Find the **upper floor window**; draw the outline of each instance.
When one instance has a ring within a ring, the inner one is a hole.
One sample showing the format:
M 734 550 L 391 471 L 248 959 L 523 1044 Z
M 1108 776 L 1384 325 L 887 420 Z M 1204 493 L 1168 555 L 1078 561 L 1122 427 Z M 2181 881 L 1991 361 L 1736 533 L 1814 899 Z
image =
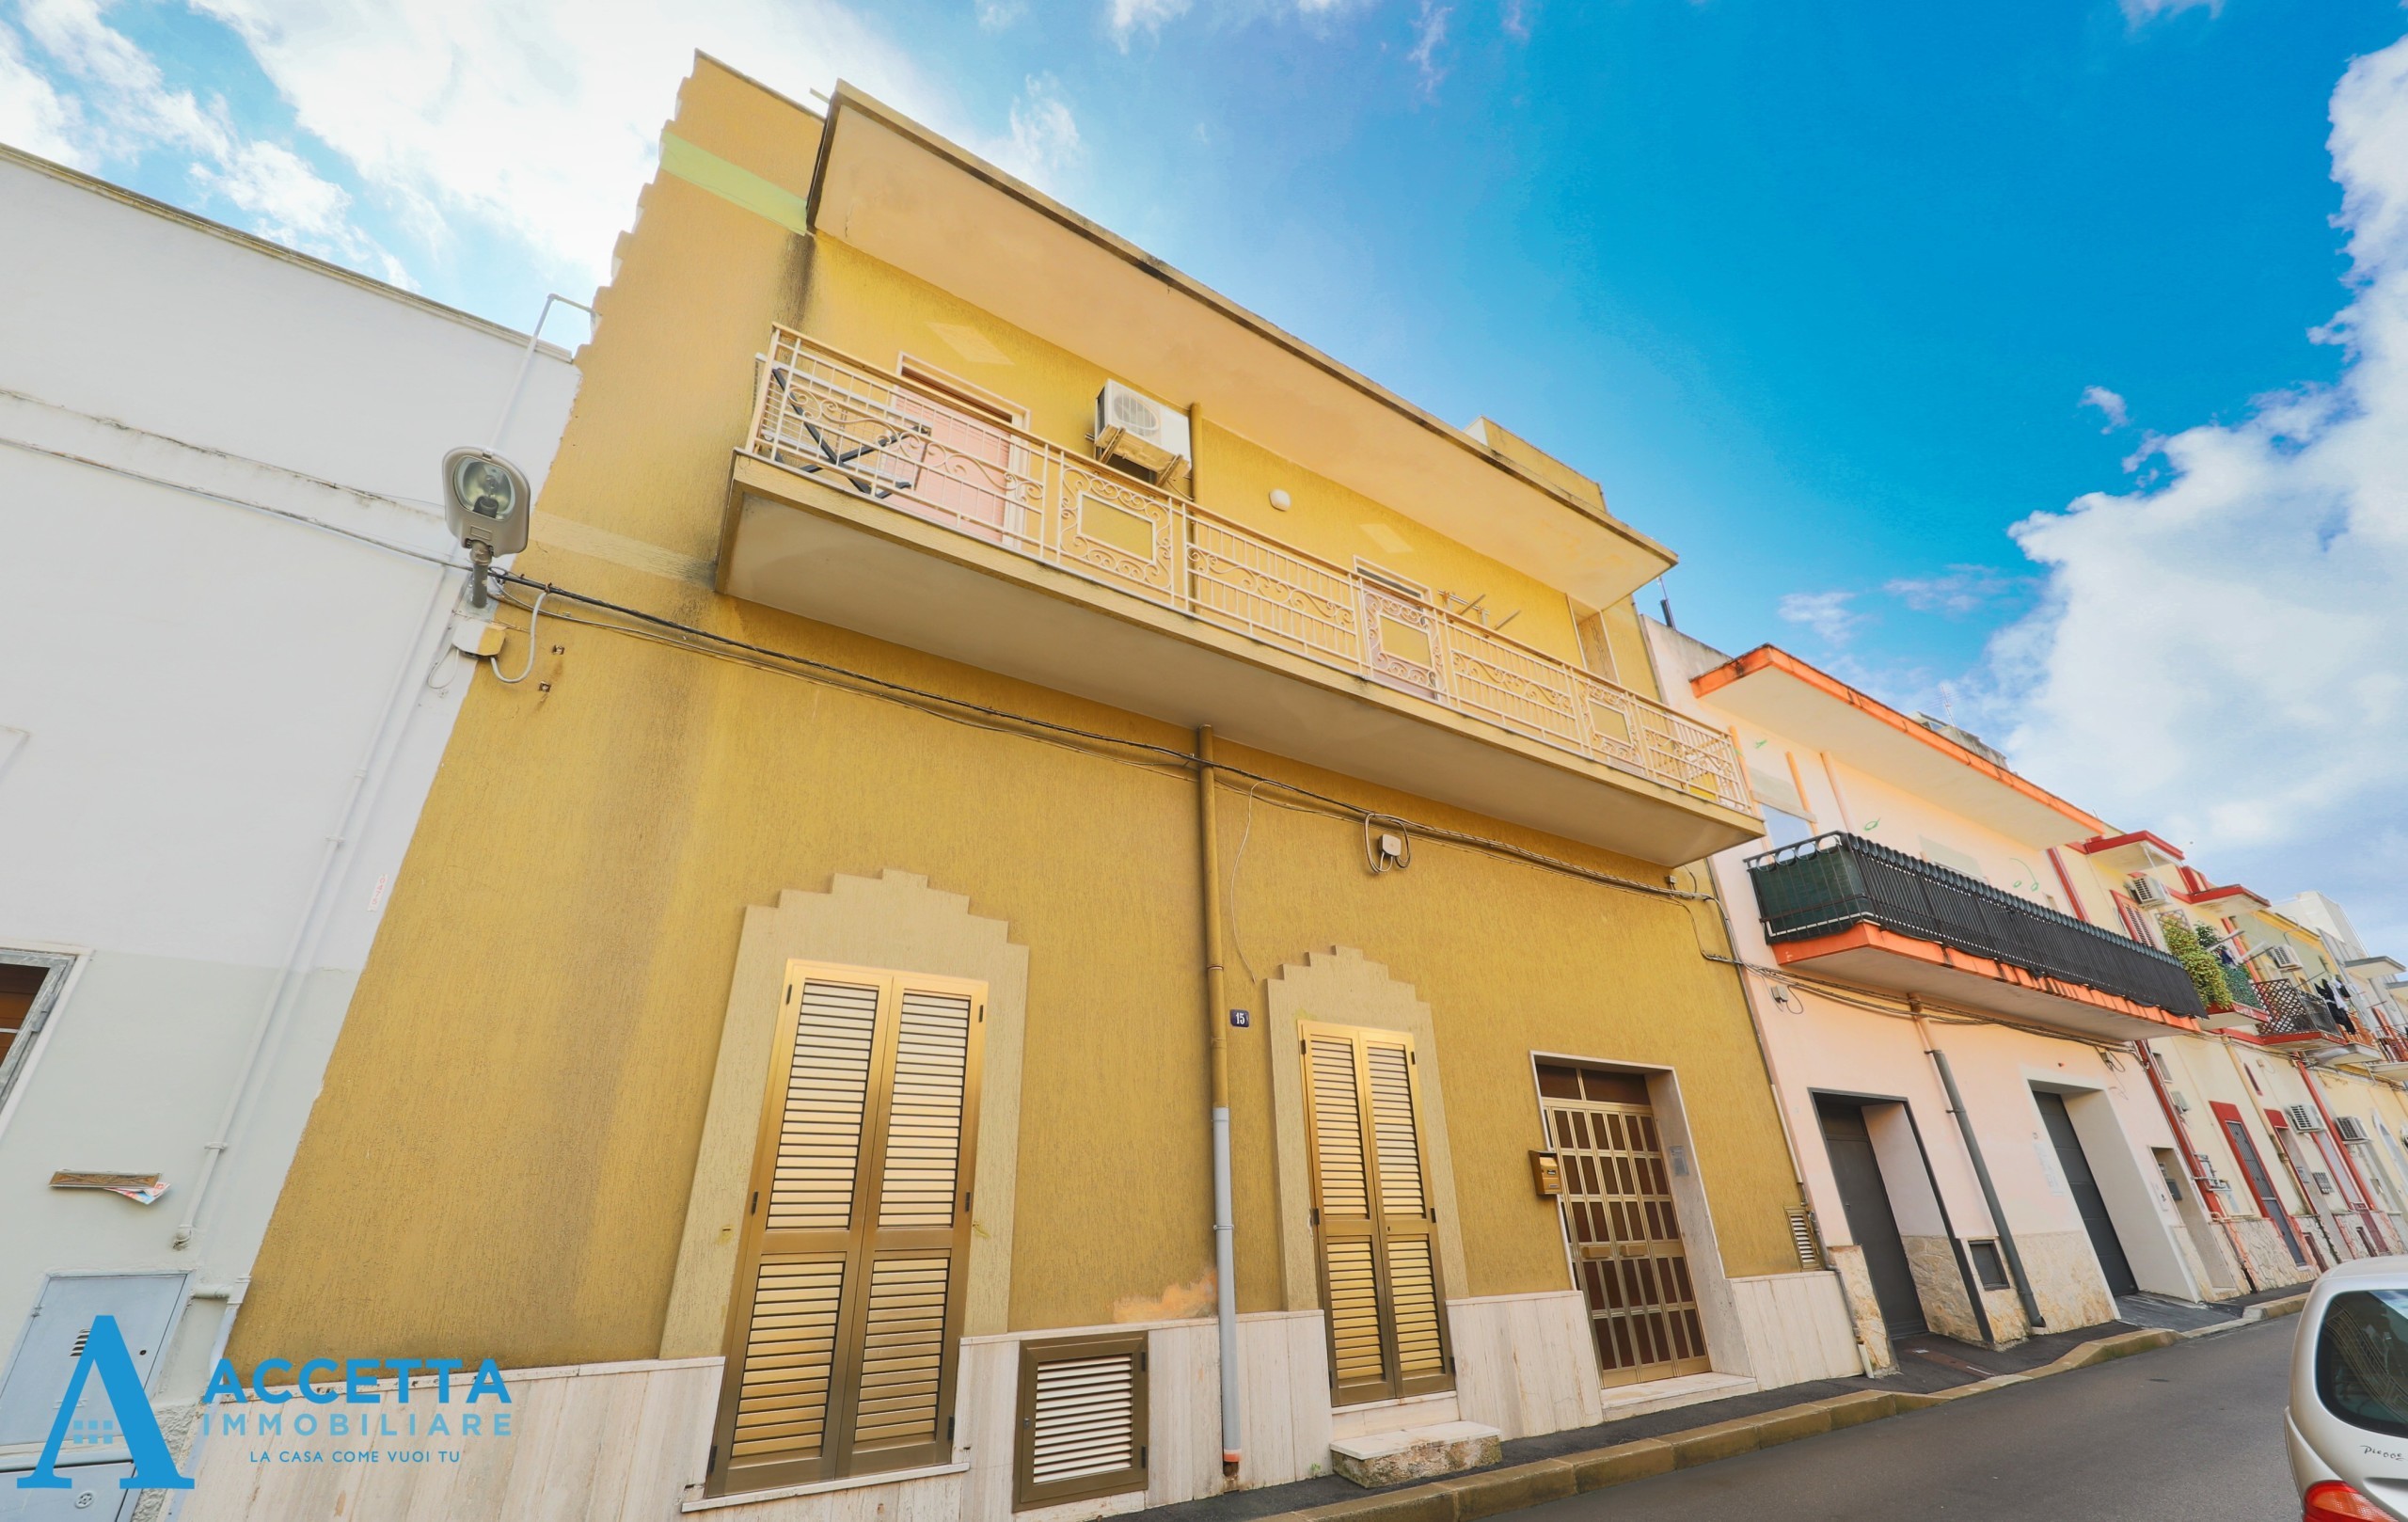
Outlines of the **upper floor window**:
M 71 959 L 62 956 L 0 950 L 0 1105 L 4 1105 L 27 1061 L 40 1031 L 57 999 Z

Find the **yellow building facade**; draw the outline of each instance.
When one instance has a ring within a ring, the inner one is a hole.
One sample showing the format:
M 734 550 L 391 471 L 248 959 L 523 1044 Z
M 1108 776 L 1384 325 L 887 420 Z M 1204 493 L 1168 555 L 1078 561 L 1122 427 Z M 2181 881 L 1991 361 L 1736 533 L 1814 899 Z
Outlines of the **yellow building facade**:
M 1446 424 L 849 88 L 816 114 L 705 58 L 688 82 L 581 361 L 583 387 L 509 593 L 507 645 L 467 696 L 232 1336 L 235 1364 L 324 1349 L 493 1359 L 515 1382 L 521 1436 L 484 1448 L 482 1498 L 572 1486 L 591 1514 L 1098 1515 L 1341 1469 L 1370 1475 L 1417 1443 L 1475 1462 L 1498 1440 L 1596 1423 L 1620 1410 L 1859 1371 L 1844 1295 L 1801 1226 L 1799 1183 L 1701 860 L 1762 831 L 1730 737 L 1662 706 L 1630 598 L 1671 556 L 1611 515 L 1595 484 L 1494 423 Z M 195 1516 L 264 1514 L 292 1476 L 248 1471 L 225 1443 L 208 1452 Z M 348 1488 L 352 1517 L 397 1514 L 448 1482 L 335 1469 L 305 1482 Z

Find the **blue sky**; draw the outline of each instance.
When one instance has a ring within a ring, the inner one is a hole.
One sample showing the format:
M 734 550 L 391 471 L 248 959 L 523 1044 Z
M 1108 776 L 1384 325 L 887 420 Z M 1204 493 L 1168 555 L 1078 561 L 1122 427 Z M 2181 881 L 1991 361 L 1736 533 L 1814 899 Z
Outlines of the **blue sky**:
M 522 326 L 549 290 L 589 295 L 696 45 L 795 94 L 847 77 L 976 147 L 1257 309 L 1453 420 L 1486 413 L 1601 479 L 1616 510 L 1683 555 L 1671 590 L 1683 626 L 1732 650 L 1775 640 L 1907 706 L 1948 710 L 2094 809 L 2195 844 L 2275 895 L 2320 884 L 2406 939 L 2408 901 L 2366 848 L 2408 848 L 2408 700 L 2384 684 L 2408 626 L 2333 623 L 2332 603 L 2400 602 L 2383 475 L 2345 420 L 2385 404 L 2367 335 L 2396 251 L 2367 229 L 2408 191 L 2408 114 L 2390 69 L 2350 68 L 2408 34 L 2394 0 L 2033 0 L 2012 7 L 1777 0 L 914 0 L 851 8 L 830 0 L 508 0 L 408 7 L 360 0 L 0 0 L 0 137 Z M 2398 762 L 2331 761 L 2305 780 L 2284 739 L 2343 722 Z M 2335 164 L 2336 121 L 2363 128 L 2352 223 Z M 2357 347 L 2310 336 L 2358 299 Z M 2312 473 L 2289 427 L 2334 439 Z M 2303 492 L 2330 532 L 2291 536 Z

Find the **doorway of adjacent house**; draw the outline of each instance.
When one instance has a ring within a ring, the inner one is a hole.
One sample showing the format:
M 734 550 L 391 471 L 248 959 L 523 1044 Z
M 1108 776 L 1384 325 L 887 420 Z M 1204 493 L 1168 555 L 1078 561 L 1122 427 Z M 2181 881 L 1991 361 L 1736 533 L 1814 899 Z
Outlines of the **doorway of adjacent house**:
M 1849 1230 L 1863 1258 L 1875 1298 L 1887 1332 L 1893 1340 L 1926 1330 L 1925 1314 L 1861 1104 L 1834 1097 L 1816 1096 L 1816 1114 Z
M 2063 1094 L 2036 1089 L 2033 1093 L 2069 1189 L 2112 1294 L 2121 1296 L 2138 1292 L 2138 1285 L 2078 1134 Z
M 1587 1303 L 1604 1385 L 1611 1387 L 1705 1371 L 1710 1369 L 1662 1141 L 1643 1075 L 1541 1063 L 1538 1077 L 1548 1144 L 1560 1161 L 1560 1213 L 1575 1269 Z
M 2306 1266 L 2309 1258 L 2240 1114 L 2235 1106 L 2213 1101 L 2211 1106 L 2249 1189 L 2264 1218 L 2275 1227 L 2296 1264 Z

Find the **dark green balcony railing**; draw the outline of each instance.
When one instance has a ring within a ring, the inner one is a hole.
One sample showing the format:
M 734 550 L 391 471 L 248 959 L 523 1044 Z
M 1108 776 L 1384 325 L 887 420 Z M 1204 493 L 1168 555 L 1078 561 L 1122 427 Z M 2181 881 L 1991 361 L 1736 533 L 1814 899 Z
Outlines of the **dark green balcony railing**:
M 2205 1013 L 2197 992 L 2181 962 L 2162 951 L 1996 888 L 1975 878 L 1937 865 L 1853 834 L 1830 833 L 1751 859 L 1748 864 L 1766 936 L 1775 944 L 1813 939 L 1864 923 L 2021 968 L 2035 975 L 2086 987 L 2194 1019 Z

